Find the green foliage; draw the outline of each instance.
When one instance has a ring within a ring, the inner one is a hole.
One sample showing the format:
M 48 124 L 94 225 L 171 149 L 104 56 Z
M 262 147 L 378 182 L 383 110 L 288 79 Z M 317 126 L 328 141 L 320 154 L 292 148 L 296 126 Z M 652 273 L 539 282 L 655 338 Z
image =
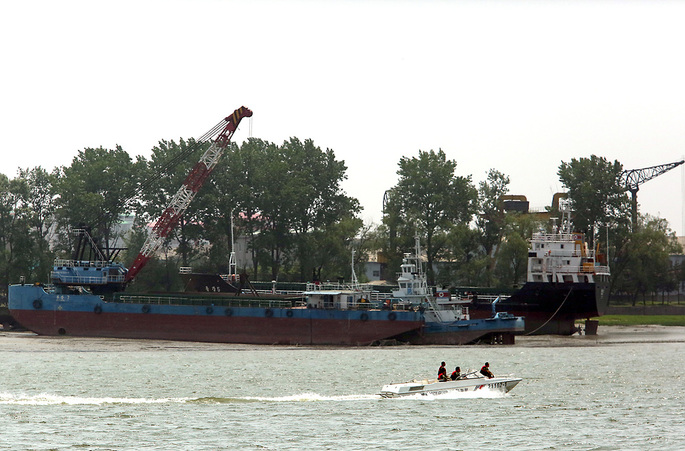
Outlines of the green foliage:
M 618 251 L 616 258 L 620 270 L 617 274 L 613 274 L 613 291 L 631 294 L 633 306 L 637 303 L 639 295 L 645 303 L 647 294 L 660 290 L 670 290 L 675 288 L 679 274 L 671 268 L 669 254 L 683 251 L 664 219 L 647 216 L 641 219 L 641 224 L 637 231 L 630 234 L 627 242 Z
M 480 243 L 483 247 L 484 253 L 489 259 L 486 286 L 491 286 L 492 282 L 490 274 L 494 269 L 497 257 L 496 253 L 501 249 L 500 244 L 504 235 L 505 221 L 506 214 L 503 208 L 502 197 L 507 194 L 510 181 L 508 176 L 494 169 L 490 169 L 487 175 L 487 179 L 479 184 L 478 197 L 478 213 L 476 216 L 476 226 L 480 233 Z
M 119 223 L 120 216 L 129 212 L 125 200 L 137 189 L 141 168 L 139 163 L 133 163 L 129 155 L 118 145 L 114 150 L 99 148 L 87 148 L 79 152 L 70 166 L 60 168 L 55 183 L 55 188 L 58 195 L 56 202 L 56 218 L 61 237 L 60 241 L 64 249 L 71 249 L 69 231 L 73 226 L 89 225 L 93 231 L 92 235 L 100 240 L 103 248 L 112 247 L 119 237 L 115 233 L 115 228 Z
M 625 326 L 648 325 L 675 326 L 685 326 L 685 315 L 605 315 L 595 319 L 599 320 L 600 325 L 611 326 Z
M 360 211 L 358 201 L 345 195 L 341 188 L 341 183 L 346 177 L 346 167 L 344 162 L 336 160 L 333 151 L 329 149 L 323 151 L 310 140 L 301 141 L 296 138 L 292 138 L 280 147 L 280 157 L 284 164 L 281 168 L 286 170 L 280 175 L 286 180 L 281 193 L 279 210 L 288 209 L 284 218 L 287 222 L 288 229 L 294 231 L 295 256 L 300 268 L 300 279 L 304 279 L 316 266 L 313 257 L 325 244 L 322 238 L 331 239 L 322 235 L 340 234 L 336 240 L 349 243 L 361 225 L 361 221 L 354 221 L 353 216 Z M 340 220 L 350 219 L 345 224 L 341 224 Z
M 54 176 L 37 166 L 32 170 L 19 170 L 19 176 L 11 180 L 0 173 L 0 280 L 3 287 L 10 283 L 17 282 L 22 275 L 26 281 L 37 280 L 46 280 L 52 267 L 52 253 L 48 244 L 49 235 L 54 209 L 54 199 L 52 193 Z
M 271 269 L 267 277 L 276 280 L 292 279 L 305 281 L 315 269 L 320 272 L 323 267 L 335 273 L 339 265 L 330 254 L 334 251 L 349 255 L 351 241 L 362 222 L 354 217 L 360 209 L 358 201 L 345 195 L 339 185 L 346 177 L 344 163 L 336 160 L 332 149 L 322 150 L 310 140 L 301 141 L 294 137 L 279 146 L 259 139 L 250 139 L 239 148 L 233 149 L 213 183 L 218 201 L 215 205 L 233 205 L 236 228 L 249 237 L 249 245 L 252 252 L 253 275 L 259 274 L 258 266 Z M 206 221 L 216 223 L 226 234 L 230 232 L 230 211 L 213 211 Z M 344 253 L 340 245 L 349 248 Z
M 215 208 L 206 210 L 207 214 L 203 220 L 213 232 L 209 238 L 212 245 L 210 253 L 210 267 L 221 273 L 221 268 L 227 268 L 227 253 L 222 254 L 219 250 L 220 246 L 228 250 L 231 244 L 231 218 L 234 222 L 236 233 L 247 235 L 250 246 L 253 278 L 257 278 L 260 262 L 268 259 L 268 254 L 258 241 L 262 237 L 263 223 L 261 219 L 259 200 L 270 190 L 268 184 L 276 181 L 270 180 L 268 162 L 275 152 L 273 143 L 250 137 L 242 146 L 232 145 L 225 158 L 219 162 L 209 181 L 212 187 L 208 195 L 215 197 L 208 203 Z M 250 268 L 246 268 L 238 262 L 240 271 L 249 272 Z
M 386 207 L 384 222 L 391 230 L 390 246 L 395 245 L 407 248 L 407 243 L 412 243 L 416 233 L 425 238 L 425 248 L 427 259 L 427 274 L 430 285 L 434 283 L 435 279 L 433 264 L 438 254 L 443 253 L 447 241 L 447 233 L 457 223 L 469 223 L 474 213 L 477 193 L 470 176 L 463 177 L 455 175 L 457 163 L 453 160 L 448 160 L 442 149 L 437 152 L 430 152 L 419 151 L 419 156 L 410 158 L 401 157 L 398 172 L 399 178 L 397 185 L 390 190 Z M 387 254 L 394 255 L 401 254 L 401 249 L 390 247 Z
M 456 224 L 449 232 L 447 238 L 448 255 L 447 260 L 450 262 L 441 269 L 438 280 L 440 285 L 447 286 L 453 285 L 466 286 L 485 286 L 488 278 L 489 258 L 483 251 L 480 241 L 480 233 L 475 229 L 471 228 L 466 224 Z
M 330 149 L 321 149 L 310 140 L 289 139 L 281 145 L 251 138 L 240 146 L 231 145 L 166 242 L 130 288 L 134 290 L 177 290 L 182 288 L 177 268 L 189 265 L 201 270 L 226 273 L 231 245 L 232 219 L 236 236 L 246 236 L 252 265 L 239 261 L 239 270 L 250 272 L 250 278 L 304 281 L 316 276 L 324 280 L 351 279 L 352 268 L 363 279 L 363 264 L 371 253 L 382 249 L 381 260 L 387 261 L 383 276 L 392 280 L 405 252 L 412 250 L 417 232 L 421 237 L 431 284 L 447 286 L 496 286 L 502 288 L 520 285 L 525 279 L 528 239 L 539 225 L 528 215 L 504 214 L 499 200 L 508 191 L 509 177 L 492 168 L 476 190 L 469 176 L 456 176 L 457 162 L 447 159 L 443 151 L 420 152 L 417 157 L 399 159 L 397 184 L 386 192 L 383 222 L 378 228 L 359 220 L 359 201 L 346 195 L 341 188 L 347 168 Z M 117 231 L 121 215 L 135 209 L 136 225 L 126 238 L 130 251 L 121 256 L 130 265 L 144 242 L 149 224 L 157 220 L 207 145 L 184 139 L 158 142 L 149 159 L 132 160 L 119 146 L 113 150 L 89 148 L 79 152 L 70 165 L 49 173 L 39 167 L 19 171 L 16 180 L 0 175 L 0 278 L 5 285 L 24 275 L 28 281 L 46 281 L 55 252 L 64 256 L 72 241 L 64 235 L 55 240 L 50 231 L 66 232 L 72 225 L 89 224 L 107 247 L 120 238 Z M 682 252 L 664 219 L 645 217 L 638 232 L 631 231 L 626 195 L 616 183 L 622 166 L 594 156 L 561 164 L 559 175 L 574 201 L 574 220 L 577 229 L 589 231 L 602 254 L 608 250 L 612 272 L 612 292 L 628 293 L 634 302 L 656 292 L 670 290 L 684 277 L 685 269 L 668 265 L 668 254 Z
M 536 222 L 530 216 L 518 214 L 510 214 L 506 219 L 505 237 L 500 246 L 495 271 L 498 286 L 506 288 L 520 287 L 525 282 L 527 274 L 528 254 L 529 245 L 528 240 L 532 235 Z
M 559 168 L 558 173 L 561 182 L 567 189 L 573 204 L 573 222 L 576 229 L 586 233 L 591 246 L 594 242 L 595 234 L 603 227 L 616 227 L 629 221 L 626 214 L 629 210 L 629 198 L 619 181 L 623 166 L 618 161 L 610 162 L 603 157 L 593 155 L 589 158 L 572 159 L 570 163 L 562 162 Z
M 162 140 L 152 150 L 151 158 L 146 163 L 142 178 L 144 188 L 140 192 L 141 203 L 137 211 L 138 216 L 148 219 L 149 224 L 156 222 L 177 192 L 192 169 L 209 146 L 210 142 L 198 143 L 193 139 L 188 140 L 180 139 L 179 142 Z M 204 212 L 210 207 L 205 196 L 206 191 L 203 187 L 188 206 L 179 220 L 177 226 L 173 228 L 165 240 L 164 246 L 170 247 L 172 242 L 177 242 L 175 252 L 180 258 L 180 266 L 190 266 L 201 257 L 203 249 L 199 244 L 205 237 L 205 230 L 203 219 L 207 216 Z

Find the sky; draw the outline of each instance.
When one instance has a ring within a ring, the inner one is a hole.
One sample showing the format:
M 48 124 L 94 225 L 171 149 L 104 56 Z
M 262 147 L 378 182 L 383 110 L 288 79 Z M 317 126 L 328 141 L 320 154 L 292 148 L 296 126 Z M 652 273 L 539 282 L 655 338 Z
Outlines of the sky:
M 148 156 L 159 140 L 199 137 L 241 105 L 254 110 L 253 118 L 243 121 L 233 140 L 239 143 L 251 136 L 280 144 L 292 137 L 311 140 L 322 149 L 330 149 L 349 167 L 343 189 L 363 205 L 362 218 L 369 223 L 381 222 L 383 193 L 396 184 L 399 158 L 418 156 L 419 151 L 442 150 L 457 163 L 456 176 L 471 176 L 477 186 L 491 168 L 510 176 L 510 194 L 525 195 L 534 209 L 550 205 L 554 193 L 564 191 L 557 174 L 560 163 L 594 155 L 621 162 L 626 169 L 640 169 L 685 159 L 685 1 L 459 1 L 318 1 L 122 0 L 117 2 L 24 0 L 0 2 L 0 173 L 16 178 L 18 168 L 69 166 L 79 150 L 89 147 L 122 148 L 130 154 Z M 677 235 L 683 235 L 684 164 L 642 185 L 638 194 L 640 212 L 666 218 Z

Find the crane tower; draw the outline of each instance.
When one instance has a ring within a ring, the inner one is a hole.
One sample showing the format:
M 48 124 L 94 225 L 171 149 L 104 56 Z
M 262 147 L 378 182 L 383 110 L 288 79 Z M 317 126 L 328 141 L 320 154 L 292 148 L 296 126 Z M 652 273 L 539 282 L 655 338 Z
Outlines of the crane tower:
M 148 234 L 146 241 L 126 276 L 126 283 L 132 281 L 142 268 L 160 247 L 164 240 L 177 224 L 186 209 L 218 162 L 222 154 L 226 150 L 235 131 L 243 118 L 252 116 L 252 111 L 245 107 L 240 107 L 234 111 L 232 115 L 226 117 L 198 140 L 199 143 L 211 141 L 211 144 L 187 176 L 182 185 L 172 198 L 169 204 Z
M 684 163 L 685 159 L 681 161 L 639 169 L 624 170 L 620 175 L 619 182 L 625 189 L 631 193 L 632 226 L 633 231 L 637 230 L 637 195 L 640 185 Z

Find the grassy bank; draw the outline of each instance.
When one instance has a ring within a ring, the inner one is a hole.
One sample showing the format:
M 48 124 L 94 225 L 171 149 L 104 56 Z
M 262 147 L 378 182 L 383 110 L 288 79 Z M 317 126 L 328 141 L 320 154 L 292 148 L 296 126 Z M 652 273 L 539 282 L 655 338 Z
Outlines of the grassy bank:
M 685 315 L 606 315 L 594 319 L 599 320 L 599 325 L 618 325 L 622 326 L 643 325 L 681 326 L 685 326 Z

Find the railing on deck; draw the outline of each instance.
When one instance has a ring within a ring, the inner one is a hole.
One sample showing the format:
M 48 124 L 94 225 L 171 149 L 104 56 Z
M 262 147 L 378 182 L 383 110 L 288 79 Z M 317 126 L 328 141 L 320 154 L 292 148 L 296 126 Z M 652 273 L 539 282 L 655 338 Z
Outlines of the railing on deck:
M 368 284 L 356 284 L 333 282 L 328 281 L 326 282 L 307 282 L 305 288 L 306 291 L 371 291 L 373 287 Z
M 54 266 L 73 267 L 88 267 L 101 268 L 113 266 L 112 262 L 108 261 L 84 261 L 65 259 L 54 259 Z
M 83 285 L 104 285 L 110 283 L 124 283 L 124 276 L 120 274 L 114 275 L 109 275 L 105 272 L 101 272 L 97 275 L 69 274 L 65 272 L 57 271 L 51 271 L 51 280 L 55 281 L 59 281 L 64 284 Z
M 270 308 L 291 308 L 298 302 L 295 300 L 287 300 L 248 298 L 204 297 L 174 296 L 136 295 L 121 295 L 117 297 L 116 301 L 124 303 L 164 305 L 189 305 L 206 306 L 210 305 L 232 307 L 247 307 Z
M 589 266 L 585 267 L 581 266 L 573 266 L 575 267 L 564 266 L 552 267 L 548 266 L 545 272 L 550 273 L 554 272 L 558 274 L 575 274 L 579 273 L 586 274 L 609 274 L 610 270 L 608 266 Z M 531 266 L 531 272 L 538 273 L 543 273 L 543 265 L 536 264 Z

